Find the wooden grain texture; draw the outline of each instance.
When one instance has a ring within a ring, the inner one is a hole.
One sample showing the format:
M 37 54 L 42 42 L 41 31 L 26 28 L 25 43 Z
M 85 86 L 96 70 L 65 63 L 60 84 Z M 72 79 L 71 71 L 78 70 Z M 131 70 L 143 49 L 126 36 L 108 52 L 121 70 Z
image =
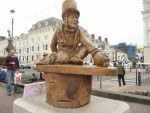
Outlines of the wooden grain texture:
M 89 75 L 96 76 L 94 75 L 99 76 L 117 76 L 118 74 L 117 68 L 115 67 L 107 67 L 109 68 L 104 67 L 92 66 L 88 66 L 72 65 L 37 65 L 37 70 L 41 72 L 59 73 L 60 74 L 67 74 L 72 75 L 70 74 L 77 75 L 87 75 L 85 76 Z
M 90 99 L 91 92 L 92 76 L 85 76 L 75 75 L 77 76 L 72 75 L 58 74 L 50 73 L 46 73 L 46 102 L 56 107 L 63 108 L 74 108 L 82 106 L 89 103 Z

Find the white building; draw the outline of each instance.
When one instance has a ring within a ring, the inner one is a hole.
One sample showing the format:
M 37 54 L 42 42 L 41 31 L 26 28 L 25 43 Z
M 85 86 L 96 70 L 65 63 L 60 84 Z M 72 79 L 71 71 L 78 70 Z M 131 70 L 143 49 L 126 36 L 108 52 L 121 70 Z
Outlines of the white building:
M 51 53 L 50 44 L 51 41 L 55 31 L 57 27 L 61 25 L 63 21 L 56 18 L 52 17 L 41 21 L 39 21 L 33 25 L 31 29 L 29 30 L 27 34 L 22 34 L 13 38 L 13 45 L 15 46 L 16 50 L 16 55 L 18 56 L 19 60 L 20 61 L 33 62 L 34 60 L 34 63 L 38 60 L 42 58 L 43 52 Z M 6 52 L 4 52 L 5 49 L 7 45 L 7 40 L 1 40 L 0 43 L 0 56 L 6 56 Z
M 114 62 L 122 61 L 124 63 L 128 61 L 128 54 L 124 51 L 120 49 L 114 48 L 116 47 L 109 46 L 107 50 L 107 54 L 109 55 L 110 61 L 111 63 Z
M 51 53 L 50 44 L 53 36 L 57 27 L 61 25 L 63 21 L 56 18 L 52 17 L 41 21 L 39 21 L 33 25 L 31 29 L 29 30 L 27 34 L 22 34 L 13 38 L 13 45 L 15 46 L 16 50 L 16 55 L 18 56 L 19 60 L 20 61 L 24 61 L 29 62 L 34 64 L 36 62 L 40 59 L 42 58 L 44 52 Z M 7 47 L 7 40 L 5 39 L 0 41 L 0 56 L 6 56 L 7 54 L 7 52 L 5 52 L 5 48 Z M 89 33 L 83 28 L 81 27 L 83 30 L 85 34 L 85 35 L 90 42 L 90 40 L 91 38 Z M 83 60 L 89 61 L 91 58 L 91 56 L 89 55 Z M 95 46 L 97 46 L 98 43 L 94 40 L 95 41 L 92 41 Z
M 144 11 L 142 11 L 143 17 L 143 23 L 144 27 L 143 25 L 144 39 L 144 62 L 146 63 L 150 63 L 150 0 L 143 0 L 143 7 Z
M 50 44 L 53 36 L 55 32 L 56 28 L 62 24 L 62 20 L 57 19 L 57 18 L 52 17 L 41 21 L 39 21 L 33 25 L 31 29 L 29 30 L 27 34 L 22 34 L 13 38 L 13 45 L 15 46 L 16 50 L 16 55 L 18 56 L 19 60 L 20 61 L 24 61 L 33 64 L 42 58 L 44 52 L 46 52 L 49 54 L 51 53 Z M 108 52 L 106 52 L 108 48 L 108 40 L 106 37 L 104 41 L 103 41 L 100 35 L 98 38 L 97 37 L 96 39 L 94 34 L 90 35 L 85 29 L 81 27 L 84 32 L 87 39 L 92 45 L 98 48 L 104 52 L 105 54 L 109 55 Z M 4 40 L 0 40 L 0 56 L 7 56 L 7 52 L 5 50 L 8 44 L 7 41 L 7 39 L 2 39 Z M 91 55 L 90 54 L 83 60 L 86 62 L 89 64 L 89 63 L 93 62 Z
M 106 37 L 105 40 L 102 40 L 102 37 L 100 36 L 99 35 L 97 39 L 95 36 L 95 34 L 91 34 L 91 36 L 87 33 L 85 32 L 87 31 L 84 31 L 87 39 L 90 43 L 91 44 L 95 47 L 97 48 L 105 54 L 108 55 L 106 52 L 107 51 L 107 47 L 109 43 L 108 44 L 108 40 Z M 90 54 L 88 54 L 86 58 L 85 56 L 84 62 L 88 63 L 86 64 L 92 64 L 90 63 L 94 64 L 94 62 Z

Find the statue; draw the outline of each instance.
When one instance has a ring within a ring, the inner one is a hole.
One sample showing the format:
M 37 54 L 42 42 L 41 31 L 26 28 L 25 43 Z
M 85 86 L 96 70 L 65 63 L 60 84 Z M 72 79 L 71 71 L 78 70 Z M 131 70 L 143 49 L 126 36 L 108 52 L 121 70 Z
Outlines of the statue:
M 42 61 L 37 62 L 37 65 L 41 65 L 48 64 L 52 65 L 53 64 L 75 64 L 82 65 L 83 63 L 82 59 L 84 59 L 89 53 L 91 54 L 95 64 L 98 66 L 105 67 L 107 67 L 109 63 L 109 58 L 105 55 L 103 54 L 96 48 L 88 42 L 82 30 L 79 26 L 78 24 L 78 20 L 80 15 L 80 13 L 77 9 L 77 5 L 75 1 L 73 0 L 66 0 L 63 2 L 62 9 L 62 18 L 64 22 L 61 27 L 60 27 L 56 30 L 54 35 L 50 46 L 51 46 L 52 53 L 49 56 L 49 58 Z
M 75 0 L 65 0 L 62 5 L 62 18 L 64 22 L 63 22 L 62 26 L 58 28 L 55 32 L 55 33 L 51 42 L 51 48 L 52 52 L 48 57 L 37 62 L 37 71 L 46 73 L 45 74 L 46 90 L 46 102 L 51 105 L 56 107 L 63 108 L 75 108 L 83 106 L 89 103 L 90 102 L 92 81 L 92 76 L 97 75 L 97 76 L 101 76 L 105 75 L 108 76 L 112 76 L 117 75 L 117 69 L 107 68 L 109 63 L 109 58 L 105 55 L 101 53 L 98 49 L 93 46 L 87 41 L 83 31 L 82 30 L 78 25 L 78 21 L 80 14 L 81 13 L 77 10 L 77 6 Z M 97 66 L 82 66 L 83 62 L 82 60 L 89 54 L 91 54 L 92 58 L 93 58 L 94 62 Z M 64 65 L 59 65 L 59 64 L 63 64 Z
M 78 20 L 80 15 L 80 13 L 77 9 L 77 5 L 75 1 L 73 0 L 66 0 L 63 2 L 62 9 L 62 18 L 64 22 L 61 27 L 60 27 L 56 30 L 51 43 L 51 48 L 52 52 L 49 57 L 49 58 L 43 61 L 41 61 L 37 62 L 37 65 L 48 64 L 75 64 L 82 65 L 83 63 L 82 59 L 84 59 L 89 53 L 91 54 L 95 64 L 98 66 L 105 67 L 107 67 L 109 63 L 109 59 L 106 55 L 102 54 L 99 50 L 90 44 L 86 39 L 84 34 L 82 30 L 79 26 L 78 24 Z
M 108 57 L 103 54 L 96 48 L 89 43 L 86 39 L 82 30 L 78 25 L 78 19 L 80 15 L 80 13 L 77 9 L 77 6 L 75 1 L 66 0 L 63 4 L 62 9 L 62 18 L 64 22 L 62 26 L 56 30 L 51 43 L 51 49 L 53 53 L 50 55 L 49 59 L 46 60 L 42 62 L 38 62 L 37 64 L 83 64 L 82 59 L 86 57 L 89 52 L 91 54 L 93 58 L 95 63 L 99 66 L 106 67 L 108 66 L 109 61 Z M 58 44 L 58 49 L 57 47 Z M 73 4 L 70 4 L 71 3 Z

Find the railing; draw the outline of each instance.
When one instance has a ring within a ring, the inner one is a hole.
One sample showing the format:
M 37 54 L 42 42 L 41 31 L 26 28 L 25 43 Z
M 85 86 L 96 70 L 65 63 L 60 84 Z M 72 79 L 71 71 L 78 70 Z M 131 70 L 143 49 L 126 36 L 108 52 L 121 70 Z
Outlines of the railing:
M 150 70 L 148 70 L 144 68 L 142 68 L 140 73 L 138 73 L 137 69 L 131 69 L 131 71 L 130 73 L 130 69 L 126 69 L 126 73 L 125 78 L 126 85 L 124 86 L 123 87 L 123 82 L 121 87 L 119 87 L 118 80 L 118 76 L 104 76 L 100 77 L 94 76 L 93 79 L 93 83 L 92 88 L 95 89 L 102 89 L 111 91 L 124 92 L 134 92 L 136 91 L 147 92 L 149 91 L 150 93 Z

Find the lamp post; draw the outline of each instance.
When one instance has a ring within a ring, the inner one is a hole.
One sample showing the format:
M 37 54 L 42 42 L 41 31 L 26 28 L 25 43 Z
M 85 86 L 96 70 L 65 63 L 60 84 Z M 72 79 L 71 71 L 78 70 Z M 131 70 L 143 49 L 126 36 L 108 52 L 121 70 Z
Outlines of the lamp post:
M 14 15 L 15 11 L 12 9 L 11 11 L 10 9 L 12 20 L 12 34 L 10 34 L 10 30 L 9 29 L 7 30 L 8 34 L 9 35 L 7 36 L 11 38 L 8 38 L 8 45 L 7 44 L 6 50 L 8 54 L 12 48 L 15 52 L 16 54 L 15 47 L 13 45 L 13 27 L 14 19 Z
M 12 33 L 11 37 L 13 37 L 13 28 L 14 20 L 14 16 L 15 10 L 13 8 L 11 11 L 10 9 L 12 20 Z

